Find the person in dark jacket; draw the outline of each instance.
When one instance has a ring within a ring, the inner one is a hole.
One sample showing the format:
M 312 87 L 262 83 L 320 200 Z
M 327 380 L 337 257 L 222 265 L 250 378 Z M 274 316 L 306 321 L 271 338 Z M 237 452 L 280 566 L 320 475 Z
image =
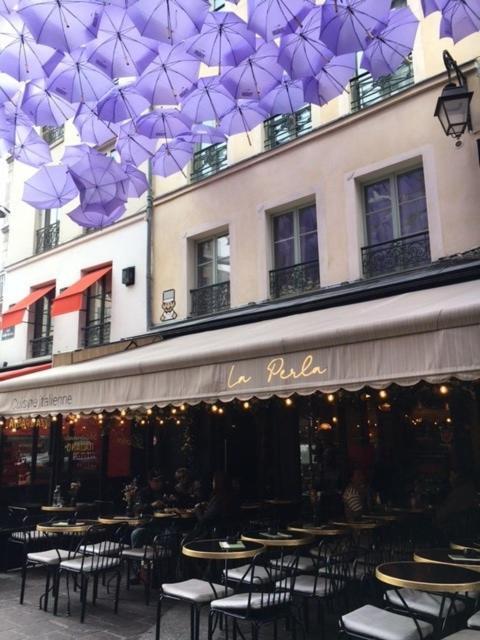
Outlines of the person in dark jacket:
M 216 535 L 222 537 L 235 527 L 239 519 L 239 513 L 240 513 L 238 500 L 233 491 L 230 479 L 223 471 L 217 471 L 214 475 L 212 485 L 212 494 L 208 502 L 197 504 L 195 508 L 197 523 L 195 527 L 189 536 L 189 539 L 197 539 L 201 537 L 207 537 L 211 535 Z

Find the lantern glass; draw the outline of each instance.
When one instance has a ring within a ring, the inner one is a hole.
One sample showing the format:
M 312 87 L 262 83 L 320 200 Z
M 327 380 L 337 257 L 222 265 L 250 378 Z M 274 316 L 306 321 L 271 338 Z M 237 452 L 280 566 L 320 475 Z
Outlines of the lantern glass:
M 434 116 L 438 117 L 446 135 L 458 138 L 462 136 L 466 129 L 469 123 L 469 107 L 472 96 L 472 92 L 468 92 L 464 87 L 459 87 L 453 84 L 447 84 L 443 90 L 442 94 L 438 100 Z

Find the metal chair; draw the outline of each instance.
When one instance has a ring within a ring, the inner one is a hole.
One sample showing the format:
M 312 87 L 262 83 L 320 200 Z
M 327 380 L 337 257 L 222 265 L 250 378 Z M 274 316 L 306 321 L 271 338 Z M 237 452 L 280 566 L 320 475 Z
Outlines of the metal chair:
M 414 616 L 402 615 L 371 605 L 366 605 L 341 617 L 339 622 L 341 635 L 356 640 L 425 640 L 433 635 L 434 629 L 430 623 L 420 620 Z

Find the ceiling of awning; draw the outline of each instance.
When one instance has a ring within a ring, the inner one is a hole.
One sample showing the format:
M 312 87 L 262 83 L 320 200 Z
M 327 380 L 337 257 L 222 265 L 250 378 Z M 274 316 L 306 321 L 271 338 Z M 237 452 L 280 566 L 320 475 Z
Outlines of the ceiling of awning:
M 0 383 L 0 415 L 43 415 L 62 412 L 112 410 L 116 408 L 221 401 L 254 397 L 288 396 L 294 393 L 306 395 L 316 391 L 331 392 L 338 389 L 357 390 L 367 385 L 378 388 L 391 384 L 412 385 L 422 380 L 436 383 L 454 377 L 464 380 L 480 379 L 480 286 L 478 280 L 332 308 L 180 337 L 75 365 L 59 367 L 11 381 Z

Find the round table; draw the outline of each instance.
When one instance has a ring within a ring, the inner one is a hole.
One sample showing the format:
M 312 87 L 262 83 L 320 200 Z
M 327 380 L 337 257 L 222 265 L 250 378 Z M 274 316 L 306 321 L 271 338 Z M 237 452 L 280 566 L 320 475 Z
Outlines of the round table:
M 89 530 L 91 526 L 96 524 L 96 521 L 90 520 L 82 520 L 84 521 L 79 521 L 74 524 L 70 524 L 67 522 L 63 522 L 41 523 L 36 525 L 36 530 L 43 533 L 54 533 L 83 535 Z
M 269 535 L 276 535 L 265 531 L 248 531 L 241 535 L 241 541 L 250 542 L 260 544 L 266 547 L 297 547 L 307 545 L 314 542 L 314 537 L 306 533 L 283 531 L 275 532 L 284 535 L 281 537 L 269 537 Z
M 456 540 L 450 543 L 450 547 L 452 550 L 459 551 L 470 550 L 477 551 L 480 555 L 480 542 L 473 539 L 464 539 L 462 540 Z
M 388 523 L 397 522 L 402 519 L 402 515 L 399 513 L 387 513 L 389 512 L 381 513 L 382 512 L 376 513 L 375 512 L 366 514 L 361 518 L 368 520 L 376 520 L 382 522 Z
M 349 530 L 344 527 L 334 527 L 330 525 L 298 524 L 294 524 L 288 527 L 288 532 L 302 533 L 317 537 L 331 537 L 347 535 L 349 534 Z
M 191 519 L 196 517 L 194 510 L 189 510 L 177 509 L 179 510 L 167 511 L 156 511 L 152 514 L 154 519 Z
M 461 558 L 463 552 L 447 548 L 439 548 L 435 549 L 418 550 L 414 552 L 414 561 L 422 563 L 425 562 L 438 563 L 438 564 L 459 566 L 473 571 L 480 572 L 480 548 L 477 560 L 472 560 L 465 556 Z M 451 555 L 459 557 L 452 560 Z
M 373 520 L 364 519 L 356 521 L 333 521 L 328 524 L 340 527 L 349 528 L 355 530 L 372 530 L 381 526 L 383 523 Z
M 145 524 L 151 520 L 144 518 L 124 516 L 114 516 L 112 517 L 99 517 L 97 521 L 99 524 L 110 525 L 115 525 L 126 524 L 132 527 L 139 527 Z
M 422 562 L 404 561 L 380 564 L 376 569 L 376 578 L 382 582 L 397 588 L 406 588 L 439 593 L 455 593 L 480 591 L 480 577 L 477 572 L 470 569 L 454 565 L 442 564 L 431 562 Z
M 46 505 L 42 505 L 41 510 L 46 512 L 61 513 L 73 513 L 77 511 L 79 509 L 75 506 L 66 506 Z

